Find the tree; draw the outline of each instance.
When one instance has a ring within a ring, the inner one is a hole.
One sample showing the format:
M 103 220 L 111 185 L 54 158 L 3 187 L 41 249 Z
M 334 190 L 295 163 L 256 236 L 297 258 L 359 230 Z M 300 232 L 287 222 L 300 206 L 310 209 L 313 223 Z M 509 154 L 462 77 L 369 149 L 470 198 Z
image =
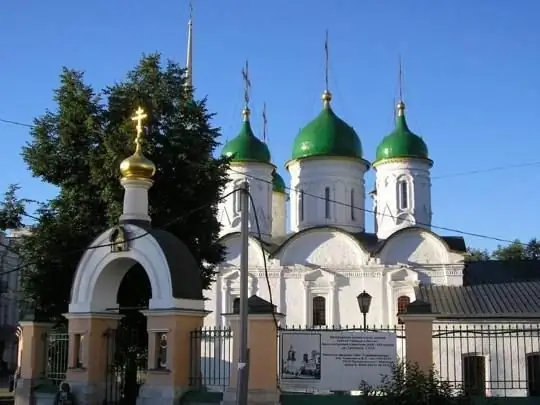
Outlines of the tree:
M 467 248 L 466 258 L 464 259 L 468 262 L 475 261 L 483 261 L 488 260 L 490 259 L 490 255 L 487 249 L 481 250 L 482 249 L 471 248 Z
M 172 62 L 163 63 L 159 54 L 142 57 L 139 64 L 122 81 L 97 92 L 85 82 L 83 73 L 65 68 L 60 75 L 60 86 L 55 92 L 56 110 L 47 112 L 35 121 L 35 127 L 31 132 L 32 139 L 23 150 L 23 157 L 33 175 L 58 188 L 58 195 L 51 201 L 40 206 L 31 234 L 22 240 L 21 250 L 24 260 L 32 264 L 23 270 L 22 286 L 25 297 L 35 302 L 38 308 L 54 318 L 67 310 L 72 279 L 79 259 L 85 249 L 100 232 L 117 223 L 122 207 L 123 190 L 119 182 L 119 163 L 133 152 L 134 127 L 131 117 L 136 107 L 142 106 L 148 114 L 143 152 L 159 167 L 149 197 L 153 227 L 164 227 L 183 241 L 198 260 L 205 286 L 211 281 L 215 266 L 223 259 L 224 249 L 218 242 L 220 225 L 216 217 L 217 203 L 227 181 L 227 160 L 212 157 L 218 143 L 219 130 L 211 125 L 212 114 L 207 111 L 206 100 L 194 100 L 190 88 L 185 86 L 184 69 Z M 20 216 L 14 215 L 13 221 L 20 221 Z
M 540 243 L 535 237 L 526 244 L 517 239 L 509 245 L 505 246 L 500 246 L 492 253 L 493 257 L 497 260 L 540 260 Z

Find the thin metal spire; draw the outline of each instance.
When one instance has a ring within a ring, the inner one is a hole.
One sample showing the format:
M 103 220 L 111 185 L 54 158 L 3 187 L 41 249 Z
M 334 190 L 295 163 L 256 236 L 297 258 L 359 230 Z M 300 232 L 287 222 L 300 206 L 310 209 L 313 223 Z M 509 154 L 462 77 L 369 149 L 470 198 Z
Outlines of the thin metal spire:
M 186 85 L 192 88 L 193 82 L 193 26 L 192 22 L 193 12 L 193 5 L 192 0 L 189 0 L 189 11 L 188 30 L 187 47 L 186 70 Z
M 325 90 L 329 92 L 329 41 L 329 37 L 328 30 L 326 30 L 325 43 L 324 47 L 325 49 Z
M 400 54 L 399 57 L 399 76 L 398 80 L 399 92 L 399 100 L 397 106 L 396 105 L 397 111 L 397 116 L 400 117 L 400 116 L 404 116 L 405 105 L 403 97 L 403 72 L 402 59 Z
M 266 103 L 264 103 L 263 106 L 262 118 L 263 122 L 263 142 L 267 143 L 267 120 L 266 107 Z
M 403 103 L 403 68 L 401 55 L 399 55 L 399 77 L 398 81 L 399 91 L 399 102 L 402 103 Z
M 325 89 L 322 96 L 323 104 L 324 108 L 330 108 L 330 102 L 332 98 L 332 94 L 329 90 L 329 39 L 328 30 L 326 30 L 325 42 L 324 46 L 325 52 Z

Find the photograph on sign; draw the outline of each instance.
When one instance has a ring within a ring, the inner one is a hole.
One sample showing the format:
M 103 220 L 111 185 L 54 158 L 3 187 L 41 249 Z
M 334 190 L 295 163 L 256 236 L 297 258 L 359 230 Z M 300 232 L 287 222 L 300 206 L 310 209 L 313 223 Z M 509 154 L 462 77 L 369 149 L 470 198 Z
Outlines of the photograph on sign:
M 285 332 L 281 334 L 281 378 L 287 380 L 320 380 L 321 376 L 321 335 L 318 333 Z

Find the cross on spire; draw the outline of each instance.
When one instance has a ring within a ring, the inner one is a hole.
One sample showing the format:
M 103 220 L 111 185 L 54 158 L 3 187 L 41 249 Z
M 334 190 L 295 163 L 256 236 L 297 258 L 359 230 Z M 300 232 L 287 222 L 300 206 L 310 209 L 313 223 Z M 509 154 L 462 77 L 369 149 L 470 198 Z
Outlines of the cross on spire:
M 266 103 L 264 103 L 263 106 L 262 118 L 263 122 L 263 140 L 266 144 L 267 140 L 267 122 L 266 107 Z
M 325 43 L 324 47 L 325 49 L 325 90 L 329 92 L 329 41 L 329 37 L 328 30 L 326 30 Z
M 242 71 L 242 75 L 244 83 L 244 94 L 245 108 L 249 108 L 251 84 L 249 77 L 249 67 L 247 59 L 245 65 Z
M 143 120 L 147 118 L 147 115 L 142 108 L 143 107 L 138 107 L 138 108 L 135 113 L 135 116 L 132 117 L 132 121 L 136 122 L 136 136 L 135 140 L 136 152 L 140 152 L 141 151 L 141 147 L 143 132 L 143 126 L 142 124 Z

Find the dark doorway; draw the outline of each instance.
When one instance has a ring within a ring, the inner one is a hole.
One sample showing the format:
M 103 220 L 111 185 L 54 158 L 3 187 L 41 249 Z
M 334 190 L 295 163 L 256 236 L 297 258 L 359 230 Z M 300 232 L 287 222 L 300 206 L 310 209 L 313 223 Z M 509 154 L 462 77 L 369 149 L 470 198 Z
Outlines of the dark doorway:
M 150 282 L 145 271 L 142 266 L 136 264 L 125 275 L 120 285 L 117 297 L 120 313 L 123 317 L 118 324 L 118 329 L 107 331 L 107 369 L 105 405 L 134 405 L 141 386 L 144 382 L 146 373 L 148 349 L 147 323 L 146 318 L 141 311 L 148 308 L 149 301 L 151 297 L 151 289 Z

